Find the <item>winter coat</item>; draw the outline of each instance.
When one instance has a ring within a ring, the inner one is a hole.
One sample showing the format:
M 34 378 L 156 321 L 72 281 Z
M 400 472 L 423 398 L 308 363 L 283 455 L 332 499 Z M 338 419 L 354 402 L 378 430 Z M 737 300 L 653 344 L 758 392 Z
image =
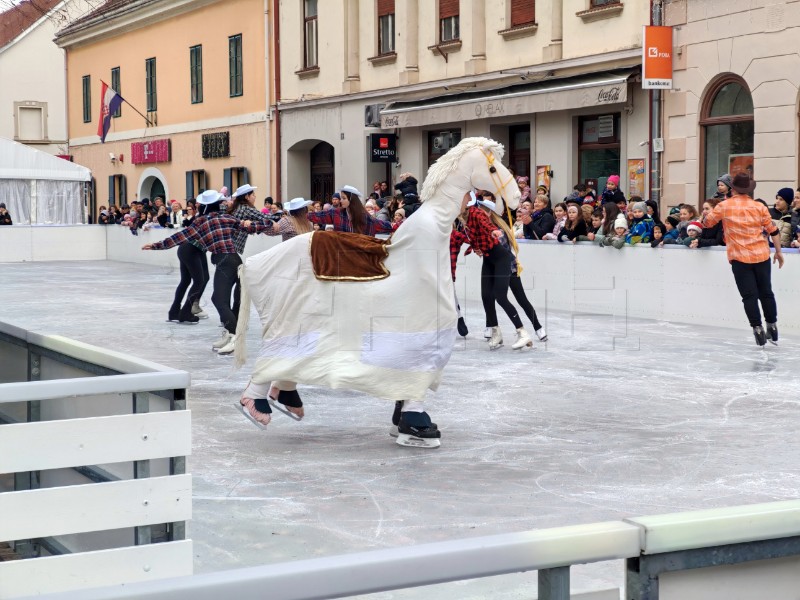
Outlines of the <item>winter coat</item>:
M 526 239 L 530 239 L 539 240 L 543 239 L 544 235 L 553 231 L 555 224 L 555 218 L 551 208 L 545 208 L 540 211 L 533 213 L 531 222 L 523 226 L 523 229 Z
M 403 210 L 404 208 L 406 218 L 410 217 L 422 204 L 418 202 L 411 204 L 403 204 Z
M 704 228 L 699 239 L 698 247 L 725 246 L 723 229 L 722 225 L 722 221 L 709 228 Z
M 781 247 L 790 247 L 792 239 L 792 228 L 791 221 L 792 217 L 791 212 L 781 213 L 775 209 L 770 209 L 770 214 L 773 220 L 773 224 L 779 229 L 780 237 Z
M 613 192 L 607 189 L 602 192 L 601 203 L 605 203 L 610 202 L 615 204 L 621 201 L 626 202 L 624 194 L 618 189 L 614 190 Z
M 555 225 L 552 232 L 545 234 L 542 239 L 551 240 L 557 240 L 560 233 L 566 221 L 566 216 L 563 216 L 555 222 Z
M 11 214 L 7 212 L 2 215 L 0 215 L 0 226 L 5 225 L 12 225 L 12 220 L 10 215 Z
M 677 228 L 665 233 L 663 237 L 663 241 L 670 240 L 673 242 L 678 238 L 679 231 Z
M 585 220 L 579 218 L 573 230 L 570 230 L 563 226 L 558 234 L 557 239 L 559 242 L 572 241 L 579 236 L 585 236 L 587 232 Z
M 634 219 L 630 226 L 630 228 L 625 240 L 627 244 L 634 245 L 638 243 L 649 243 L 652 238 L 652 234 L 654 225 L 653 219 L 648 216 L 638 219 L 634 218 Z
M 417 187 L 418 183 L 417 179 L 412 176 L 410 176 L 394 185 L 394 188 L 399 191 L 404 195 L 410 193 L 418 195 Z
M 791 215 L 792 236 L 795 237 L 800 226 L 800 210 L 795 210 L 791 211 Z

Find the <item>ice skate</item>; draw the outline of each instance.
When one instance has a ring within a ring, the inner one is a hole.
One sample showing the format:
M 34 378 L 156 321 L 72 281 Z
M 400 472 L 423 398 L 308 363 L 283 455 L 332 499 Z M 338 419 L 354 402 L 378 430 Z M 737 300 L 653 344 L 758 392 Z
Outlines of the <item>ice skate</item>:
M 227 344 L 221 347 L 217 351 L 218 355 L 232 355 L 235 349 L 236 335 L 234 334 L 229 334 L 229 336 Z
M 517 350 L 527 347 L 532 347 L 533 343 L 532 339 L 528 333 L 525 328 L 521 327 L 516 330 L 517 339 L 512 345 L 512 349 Z
M 277 388 L 271 388 L 268 400 L 271 405 L 279 411 L 288 416 L 294 420 L 298 421 L 302 420 L 304 414 L 302 401 L 297 391 L 278 390 Z
M 486 327 L 484 331 L 484 338 L 488 340 L 489 339 L 492 337 L 492 328 L 490 327 Z
M 766 323 L 766 334 L 769 342 L 777 346 L 778 344 L 778 332 L 777 323 Z
M 548 339 L 548 337 L 543 327 L 540 328 L 535 330 L 535 333 L 538 339 L 542 342 L 546 342 Z
M 171 308 L 168 313 L 168 317 L 167 322 L 175 322 L 175 323 L 179 322 L 179 316 L 180 310 Z
M 397 438 L 399 434 L 399 430 L 398 428 L 400 420 L 403 403 L 402 401 L 396 401 L 392 418 L 392 426 L 389 432 L 390 437 Z
M 199 323 L 199 318 L 184 308 L 180 312 L 178 316 L 178 323 L 182 325 L 191 325 Z
M 269 403 L 266 399 L 257 399 L 247 398 L 243 396 L 234 406 L 249 420 L 259 429 L 266 430 L 267 426 L 271 420 L 271 409 Z
M 193 303 L 191 309 L 191 313 L 200 319 L 207 319 L 208 315 L 200 306 L 199 301 L 195 300 Z
M 467 326 L 463 317 L 458 318 L 457 328 L 458 334 L 463 337 L 466 337 L 468 334 L 468 330 Z
M 753 332 L 757 345 L 762 347 L 766 345 L 767 341 L 767 336 L 762 326 L 761 325 L 753 327 Z M 776 332 L 777 335 L 777 329 Z
M 436 426 L 431 421 L 429 415 L 425 412 L 416 412 L 409 411 L 402 412 L 399 419 L 397 444 L 402 446 L 422 448 L 436 448 L 440 446 L 441 433 Z
M 491 334 L 489 341 L 489 346 L 490 350 L 495 350 L 499 348 L 503 345 L 503 341 L 502 334 L 498 326 L 490 328 Z
M 230 339 L 231 335 L 227 330 L 224 330 L 222 336 L 216 341 L 212 345 L 212 350 L 216 352 L 221 348 L 227 345 Z

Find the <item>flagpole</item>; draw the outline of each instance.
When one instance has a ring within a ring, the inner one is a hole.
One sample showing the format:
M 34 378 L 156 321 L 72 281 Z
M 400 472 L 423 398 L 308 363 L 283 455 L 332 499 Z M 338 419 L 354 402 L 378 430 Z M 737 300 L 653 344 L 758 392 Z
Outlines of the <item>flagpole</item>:
M 123 102 L 127 104 L 137 113 L 144 118 L 148 126 L 153 126 L 153 124 L 149 119 L 149 118 L 123 97 L 115 90 L 106 84 L 112 90 L 119 95 Z M 105 83 L 102 79 L 100 83 Z

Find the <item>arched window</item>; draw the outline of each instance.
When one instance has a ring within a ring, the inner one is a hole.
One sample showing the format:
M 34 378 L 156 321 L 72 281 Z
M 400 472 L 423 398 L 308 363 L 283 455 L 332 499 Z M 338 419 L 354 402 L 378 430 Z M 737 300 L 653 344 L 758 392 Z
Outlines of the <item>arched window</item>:
M 717 191 L 716 181 L 722 174 L 729 173 L 733 176 L 740 172 L 746 172 L 753 176 L 754 123 L 752 98 L 746 83 L 740 77 L 730 74 L 725 74 L 710 87 L 701 107 L 701 187 L 701 195 L 700 202 L 707 198 L 712 198 Z

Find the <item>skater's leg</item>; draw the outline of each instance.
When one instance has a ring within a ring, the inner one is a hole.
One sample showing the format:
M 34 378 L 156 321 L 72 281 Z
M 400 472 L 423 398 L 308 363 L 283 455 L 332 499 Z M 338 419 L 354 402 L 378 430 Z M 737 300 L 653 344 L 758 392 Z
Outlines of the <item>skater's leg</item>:
M 191 277 L 192 284 L 189 290 L 183 310 L 184 314 L 191 314 L 192 307 L 195 302 L 199 300 L 204 286 L 204 277 L 202 265 L 205 260 L 205 253 L 199 249 L 190 244 L 186 244 L 180 248 L 186 247 L 185 265 Z
M 169 311 L 169 320 L 178 320 L 184 296 L 192 280 L 190 271 L 186 262 L 186 253 L 185 249 L 189 244 L 185 244 L 178 247 L 177 255 L 179 260 L 180 280 L 175 292 L 173 302 Z
M 485 256 L 482 262 L 481 279 L 481 297 L 486 317 L 486 328 L 493 327 L 498 325 L 493 289 L 494 273 L 494 264 Z
M 771 283 L 771 263 L 769 259 L 761 263 L 754 264 L 753 268 L 756 280 L 756 284 L 758 289 L 758 295 L 766 323 L 777 323 L 777 306 Z
M 758 304 L 759 290 L 755 272 L 753 265 L 734 260 L 731 263 L 732 270 L 737 287 L 741 296 L 745 312 L 752 328 L 762 325 L 761 315 Z
M 265 428 L 271 421 L 271 409 L 267 398 L 268 386 L 250 381 L 241 396 L 240 403 L 246 416 L 258 426 Z
M 512 293 L 517 302 L 531 321 L 534 327 L 534 330 L 538 330 L 542 328 L 541 324 L 538 320 L 536 312 L 526 295 L 522 285 L 521 278 L 513 274 L 510 279 L 509 286 Z
M 432 423 L 429 415 L 424 410 L 424 405 L 422 401 L 405 401 L 400 405 L 401 410 L 398 427 L 397 445 L 426 448 L 435 448 L 440 446 L 441 433 L 436 425 Z
M 269 391 L 269 398 L 278 409 L 282 410 L 281 406 L 277 406 L 275 402 L 279 403 L 292 415 L 301 420 L 304 416 L 304 409 L 302 401 L 297 390 L 297 386 L 296 382 L 284 380 L 276 380 L 271 385 Z
M 239 264 L 241 264 L 238 254 L 221 254 L 211 256 L 216 268 L 214 278 L 214 288 L 212 296 L 212 301 L 223 325 L 231 335 L 235 335 L 237 319 L 231 308 L 231 295 L 233 287 L 238 279 L 237 270 Z
M 499 245 L 493 248 L 489 257 L 494 263 L 494 276 L 492 288 L 495 300 L 501 307 L 517 329 L 522 328 L 523 325 L 515 306 L 508 299 L 508 295 L 511 273 L 511 267 L 513 256 L 508 250 Z

